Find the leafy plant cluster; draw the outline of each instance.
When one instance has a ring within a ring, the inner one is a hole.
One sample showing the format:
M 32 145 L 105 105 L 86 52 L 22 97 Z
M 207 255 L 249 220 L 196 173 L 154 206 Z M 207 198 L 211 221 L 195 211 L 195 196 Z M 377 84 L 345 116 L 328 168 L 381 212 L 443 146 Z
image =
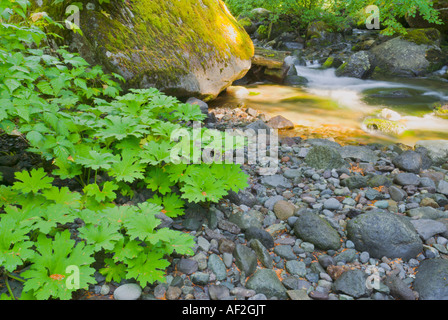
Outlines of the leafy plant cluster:
M 418 12 L 427 22 L 438 24 L 444 23 L 439 19 L 439 13 L 433 6 L 433 2 L 425 0 L 393 0 L 389 1 L 371 0 L 352 0 L 346 1 L 334 0 L 244 0 L 226 0 L 226 3 L 235 15 L 250 16 L 250 12 L 255 8 L 264 8 L 272 12 L 268 18 L 270 23 L 274 23 L 281 19 L 293 16 L 293 25 L 303 30 L 305 30 L 310 22 L 317 21 L 324 21 L 335 30 L 345 28 L 354 22 L 364 26 L 368 14 L 364 10 L 370 5 L 376 5 L 379 9 L 382 28 L 382 33 L 386 35 L 392 35 L 396 33 L 406 34 L 406 30 L 400 21 L 403 18 L 410 16 L 414 17 Z
M 30 19 L 27 14 L 28 0 L 0 0 L 0 127 L 5 133 L 25 137 L 29 144 L 29 151 L 38 154 L 51 165 L 47 172 L 42 168 L 16 173 L 16 182 L 11 186 L 0 186 L 0 265 L 8 287 L 8 277 L 24 282 L 22 299 L 71 298 L 74 291 L 95 283 L 93 263 L 95 255 L 100 252 L 106 256 L 104 267 L 98 271 L 106 276 L 106 280 L 119 282 L 123 279 L 135 279 L 143 287 L 156 281 L 164 281 L 164 271 L 169 264 L 167 259 L 174 251 L 178 254 L 192 254 L 193 238 L 181 232 L 161 227 L 161 214 L 173 218 L 180 216 L 187 201 L 193 203 L 217 202 L 231 190 L 236 191 L 247 186 L 247 177 L 237 165 L 214 162 L 177 163 L 171 160 L 171 150 L 179 143 L 170 139 L 174 131 L 183 130 L 193 136 L 191 121 L 203 121 L 205 117 L 197 105 L 185 104 L 154 89 L 134 90 L 123 94 L 117 80 L 124 80 L 117 74 L 105 74 L 99 66 L 92 67 L 78 55 L 61 48 L 53 49 L 43 27 L 48 24 L 62 27 L 61 23 L 52 21 L 50 17 L 42 15 L 37 19 Z M 143 203 L 119 206 L 114 201 L 119 195 L 133 197 L 135 190 L 148 189 L 155 195 Z M 65 181 L 76 180 L 79 186 L 76 190 L 54 186 L 55 179 Z M 67 285 L 72 265 L 79 269 L 79 286 Z M 206 142 L 214 142 L 210 137 L 221 135 L 202 129 L 197 135 Z M 196 145 L 188 139 L 186 149 L 194 153 Z M 73 227 L 73 221 L 82 221 L 82 228 Z M 1 299 L 14 299 L 11 290 Z M 19 278 L 14 274 L 24 269 Z

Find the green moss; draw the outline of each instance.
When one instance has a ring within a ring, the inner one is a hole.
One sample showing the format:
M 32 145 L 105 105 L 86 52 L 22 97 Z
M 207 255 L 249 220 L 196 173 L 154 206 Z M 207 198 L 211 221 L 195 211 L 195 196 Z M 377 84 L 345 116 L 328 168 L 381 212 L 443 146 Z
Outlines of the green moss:
M 370 118 L 363 121 L 363 125 L 369 130 L 377 131 L 388 134 L 400 135 L 404 133 L 406 131 L 406 127 L 401 123 L 400 122 L 383 119 L 377 118 Z
M 326 61 L 325 62 L 322 67 L 325 68 L 331 68 L 333 64 L 334 60 L 334 58 L 332 57 L 328 57 Z
M 426 29 L 409 29 L 407 30 L 407 34 L 403 36 L 403 39 L 413 42 L 419 45 L 435 45 L 440 39 L 440 32 L 436 29 L 432 28 L 428 28 Z

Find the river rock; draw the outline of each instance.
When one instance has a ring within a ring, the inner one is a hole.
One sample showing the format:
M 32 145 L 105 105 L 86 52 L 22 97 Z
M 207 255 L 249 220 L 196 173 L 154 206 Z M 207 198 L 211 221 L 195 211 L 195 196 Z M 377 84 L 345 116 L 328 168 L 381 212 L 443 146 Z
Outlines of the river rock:
M 422 157 L 420 153 L 410 150 L 404 152 L 400 155 L 393 159 L 393 164 L 400 169 L 408 172 L 415 173 L 419 173 L 421 168 L 422 168 L 423 163 L 422 161 Z
M 423 147 L 428 150 L 428 155 L 433 162 L 433 164 L 439 166 L 443 164 L 447 161 L 448 157 L 448 140 L 424 140 L 420 141 L 417 141 L 415 146 L 418 147 Z
M 235 258 L 235 263 L 240 270 L 245 272 L 246 276 L 251 276 L 249 275 L 253 274 L 257 267 L 257 257 L 255 253 L 248 247 L 244 245 L 238 244 L 237 244 L 233 254 Z
M 343 158 L 350 158 L 355 160 L 359 159 L 363 162 L 376 163 L 378 160 L 378 156 L 375 155 L 372 151 L 372 150 L 366 147 L 360 146 L 355 146 L 349 145 L 342 147 L 339 151 L 340 153 Z
M 219 256 L 215 254 L 211 254 L 209 257 L 208 262 L 208 269 L 215 274 L 217 280 L 225 280 L 227 276 L 226 266 L 222 260 Z
M 277 188 L 277 187 L 290 188 L 292 187 L 292 183 L 287 180 L 283 175 L 269 175 L 271 176 L 266 176 L 261 179 L 261 183 L 266 185 L 270 187 Z
M 310 150 L 305 158 L 305 162 L 310 166 L 316 169 L 338 169 L 342 167 L 346 164 L 340 154 L 334 149 L 330 147 L 321 145 L 322 146 L 315 146 Z
M 439 182 L 437 188 L 437 192 L 442 193 L 440 194 L 448 195 L 448 182 L 443 180 Z
M 300 215 L 297 220 L 294 226 L 294 232 L 297 237 L 305 241 L 309 242 L 313 244 L 318 248 L 324 250 L 338 250 L 341 245 L 340 237 L 338 233 L 329 223 L 329 222 L 317 215 L 311 212 L 305 212 Z
M 280 115 L 279 115 L 270 119 L 267 124 L 272 128 L 274 129 L 278 129 L 282 130 L 286 129 L 290 129 L 294 128 L 294 124 L 289 120 Z
M 367 251 L 371 257 L 377 258 L 381 258 L 385 256 L 389 258 L 400 258 L 408 260 L 417 256 L 423 249 L 422 242 L 415 229 L 411 223 L 403 217 L 390 213 L 378 210 L 374 210 L 358 216 L 350 220 L 347 224 L 347 237 L 355 244 L 355 248 L 359 251 Z
M 263 244 L 257 239 L 254 239 L 249 242 L 250 246 L 254 251 L 260 261 L 266 268 L 271 269 L 273 266 L 273 260 L 269 252 Z
M 341 77 L 352 77 L 361 79 L 365 79 L 370 77 L 373 72 L 375 66 L 373 57 L 366 51 L 360 51 L 353 54 L 346 63 L 342 64 L 336 71 L 336 76 Z
M 432 259 L 423 261 L 420 265 L 414 282 L 414 288 L 419 294 L 421 300 L 448 300 L 448 260 L 437 258 L 439 259 Z
M 274 212 L 278 219 L 285 221 L 289 218 L 294 215 L 295 210 L 295 206 L 291 203 L 283 200 L 280 200 L 275 204 L 273 208 Z
M 340 275 L 336 280 L 333 285 L 334 290 L 337 292 L 343 293 L 351 296 L 355 298 L 359 298 L 367 294 L 367 290 L 366 281 L 367 278 L 364 273 L 360 270 L 349 270 Z
M 328 210 L 339 210 L 342 208 L 342 204 L 336 199 L 335 198 L 332 198 L 325 200 L 323 204 L 324 208 Z
M 230 289 L 223 285 L 210 285 L 208 288 L 209 295 L 211 300 L 223 300 L 227 299 L 230 295 Z
M 397 184 L 402 186 L 413 185 L 418 186 L 420 183 L 420 179 L 416 174 L 410 173 L 400 173 L 395 177 L 394 182 L 397 183 Z
M 255 210 L 251 210 L 247 212 L 245 211 L 237 211 L 232 213 L 229 217 L 229 221 L 233 223 L 243 230 L 247 229 L 251 227 L 261 228 L 264 217 L 259 211 Z
M 390 294 L 394 297 L 400 300 L 416 300 L 416 297 L 413 291 L 406 285 L 404 281 L 397 276 L 392 275 L 388 275 L 384 280 L 384 284 L 390 289 Z
M 345 186 L 351 190 L 365 188 L 363 187 L 367 187 L 368 183 L 368 178 L 364 176 L 359 175 L 355 175 L 343 180 L 342 179 L 341 185 Z
M 435 42 L 421 43 L 417 43 L 413 41 L 405 36 L 399 36 L 385 42 L 371 49 L 370 52 L 374 55 L 377 66 L 374 74 L 383 74 L 413 77 L 426 75 L 435 70 L 440 69 L 446 59 L 439 46 Z
M 263 229 L 254 227 L 250 227 L 245 230 L 245 238 L 249 241 L 253 240 L 251 239 L 256 239 L 260 241 L 263 245 L 265 247 L 268 249 L 272 249 L 274 246 L 274 240 L 272 236 L 266 231 Z
M 391 199 L 397 202 L 403 201 L 403 200 L 407 198 L 408 195 L 407 194 L 404 190 L 396 186 L 392 186 L 390 187 L 389 188 L 389 193 L 391 197 Z
M 114 292 L 114 299 L 117 300 L 135 300 L 139 299 L 142 293 L 142 289 L 141 288 L 138 284 L 133 283 L 129 283 L 119 286 Z
M 442 218 L 447 218 L 448 216 L 448 212 L 446 212 L 432 208 L 433 207 L 418 207 L 420 208 L 415 208 L 408 211 L 408 214 L 411 218 L 416 219 L 432 219 L 434 220 Z
M 247 282 L 246 285 L 247 288 L 255 291 L 255 292 L 264 294 L 268 298 L 276 297 L 280 299 L 287 299 L 286 288 L 282 284 L 277 275 L 273 270 L 267 269 L 258 269 L 253 275 Z
M 447 231 L 447 227 L 441 222 L 429 219 L 420 219 L 418 220 L 411 220 L 411 222 L 422 239 L 426 241 L 427 240 L 433 236 L 439 234 L 441 234 Z

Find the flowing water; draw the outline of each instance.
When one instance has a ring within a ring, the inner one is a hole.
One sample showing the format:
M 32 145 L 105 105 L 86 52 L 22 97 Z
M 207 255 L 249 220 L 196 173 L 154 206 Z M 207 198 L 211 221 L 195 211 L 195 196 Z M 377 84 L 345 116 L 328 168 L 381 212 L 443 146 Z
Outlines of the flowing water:
M 364 80 L 346 77 L 336 77 L 334 69 L 323 69 L 318 65 L 309 63 L 308 66 L 296 66 L 298 74 L 308 79 L 309 83 L 305 88 L 301 88 L 268 84 L 259 84 L 246 87 L 251 94 L 238 98 L 222 95 L 214 104 L 221 105 L 225 103 L 244 104 L 249 107 L 271 115 L 282 115 L 292 121 L 297 126 L 296 133 L 303 132 L 334 136 L 347 136 L 357 142 L 363 143 L 374 142 L 390 143 L 399 142 L 412 145 L 418 140 L 431 139 L 448 139 L 448 120 L 435 115 L 432 108 L 434 103 L 448 103 L 448 81 L 424 78 L 415 79 L 399 78 L 393 78 L 378 80 Z M 373 117 L 377 118 L 382 116 L 395 121 L 405 127 L 406 131 L 400 134 L 386 134 L 368 129 L 363 123 L 366 118 Z M 447 71 L 445 67 L 441 72 Z

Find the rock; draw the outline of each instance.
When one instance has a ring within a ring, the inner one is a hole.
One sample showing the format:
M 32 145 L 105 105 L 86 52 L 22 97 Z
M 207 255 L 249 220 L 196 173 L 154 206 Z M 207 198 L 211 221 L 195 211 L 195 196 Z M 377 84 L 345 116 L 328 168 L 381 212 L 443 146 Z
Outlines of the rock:
M 417 220 L 411 220 L 411 222 L 422 239 L 426 241 L 427 240 L 433 236 L 439 234 L 443 234 L 441 233 L 447 232 L 447 227 L 441 222 L 439 222 L 434 220 L 426 219 L 421 219 Z
M 188 104 L 194 105 L 198 105 L 200 108 L 202 113 L 206 115 L 208 114 L 209 108 L 208 104 L 205 102 L 199 99 L 192 97 L 191 97 L 185 102 Z
M 448 212 L 444 212 L 433 208 L 431 207 L 420 207 L 418 208 L 412 209 L 408 211 L 408 214 L 411 218 L 416 219 L 430 219 L 434 220 L 448 217 Z
M 418 76 L 424 76 L 434 71 L 439 69 L 443 66 L 446 59 L 440 48 L 435 42 L 425 43 L 415 43 L 405 36 L 399 36 L 385 42 L 369 50 L 374 55 L 377 66 L 374 74 L 383 74 L 413 77 Z
M 254 130 L 256 134 L 258 132 L 260 131 L 258 130 L 263 130 L 262 132 L 266 134 L 268 134 L 272 129 L 271 127 L 267 125 L 264 121 L 260 120 L 258 120 L 256 121 L 251 123 L 246 126 L 245 128 L 246 132 L 248 130 Z
M 276 297 L 280 299 L 286 299 L 287 297 L 286 288 L 284 287 L 274 271 L 269 269 L 258 269 L 251 278 L 250 277 L 246 284 L 247 288 L 255 291 L 255 292 L 264 294 L 268 298 Z
M 190 278 L 193 283 L 197 285 L 203 286 L 208 284 L 210 277 L 211 276 L 207 273 L 203 272 L 195 272 L 197 273 L 193 273 Z
M 215 254 L 211 254 L 209 257 L 208 262 L 208 269 L 213 272 L 216 276 L 217 281 L 218 280 L 225 280 L 227 276 L 226 266 L 219 256 Z
M 415 257 L 422 252 L 423 248 L 422 242 L 415 229 L 412 224 L 403 217 L 382 211 L 374 210 L 358 216 L 350 220 L 347 224 L 347 236 L 355 245 L 357 251 L 367 251 L 371 257 L 380 259 L 384 256 L 391 258 L 400 258 L 407 260 Z
M 422 159 L 422 157 L 420 153 L 410 150 L 404 152 L 395 158 L 393 160 L 393 164 L 400 169 L 408 172 L 415 173 L 419 173 L 421 169 L 423 164 Z
M 308 296 L 307 291 L 308 290 L 301 289 L 299 290 L 288 290 L 287 293 L 291 300 L 300 301 L 302 301 L 313 300 Z
M 256 270 L 257 266 L 257 257 L 256 255 L 251 249 L 246 246 L 239 244 L 237 244 L 234 252 L 235 262 L 235 263 L 240 270 L 245 272 L 246 276 L 250 276 Z
M 437 188 L 437 192 L 442 193 L 440 194 L 448 195 L 448 182 L 443 180 L 439 182 Z
M 181 296 L 182 292 L 181 288 L 177 287 L 169 286 L 166 292 L 166 299 L 169 300 L 177 300 Z
M 295 211 L 295 207 L 292 203 L 282 200 L 280 200 L 275 204 L 273 209 L 275 214 L 277 218 L 284 221 L 293 216 Z
M 142 293 L 142 289 L 141 288 L 138 284 L 133 283 L 129 283 L 119 286 L 114 292 L 114 299 L 117 300 L 135 300 L 139 299 Z
M 79 52 L 91 65 L 102 64 L 105 73 L 115 72 L 122 75 L 126 80 L 126 86 L 134 88 L 148 88 L 155 87 L 171 95 L 182 97 L 195 97 L 207 100 L 214 98 L 236 80 L 241 78 L 250 70 L 254 48 L 250 37 L 230 13 L 223 2 L 211 0 L 195 1 L 183 4 L 165 0 L 156 2 L 145 0 L 129 4 L 121 2 L 107 8 L 107 15 L 102 14 L 102 6 L 96 6 L 91 10 L 84 10 L 80 21 L 83 34 L 74 33 L 68 37 L 64 37 L 71 50 Z M 44 0 L 36 3 L 34 9 L 48 11 L 57 22 L 65 19 L 65 10 L 55 10 L 52 0 Z M 183 48 L 181 53 L 177 48 Z
M 272 128 L 275 129 L 283 130 L 286 129 L 290 129 L 294 128 L 294 124 L 289 120 L 280 115 L 279 115 L 270 119 L 267 124 Z
M 395 177 L 394 182 L 397 183 L 397 184 L 402 186 L 413 185 L 418 186 L 420 183 L 420 178 L 416 175 L 412 173 L 400 173 Z
M 402 122 L 379 118 L 370 117 L 362 121 L 362 126 L 368 130 L 378 132 L 395 135 L 401 135 L 407 130 L 405 125 Z
M 192 259 L 189 259 L 181 258 L 177 266 L 177 269 L 178 271 L 188 275 L 192 274 L 198 270 L 198 262 Z
M 307 272 L 305 263 L 301 261 L 293 260 L 288 260 L 287 262 L 286 260 L 285 269 L 292 275 L 296 275 L 300 277 L 302 277 L 306 276 Z
M 315 146 L 310 150 L 305 158 L 305 162 L 310 166 L 316 169 L 338 169 L 342 167 L 346 164 L 340 154 L 334 149 L 330 147 L 321 145 L 323 146 Z
M 306 43 L 307 47 L 317 46 L 318 47 L 326 47 L 331 45 L 335 43 L 340 43 L 342 40 L 342 34 L 333 32 L 331 27 L 323 21 L 314 21 L 309 23 L 308 27 L 306 31 L 306 39 L 307 39 Z
M 328 210 L 338 210 L 342 209 L 342 205 L 338 200 L 334 198 L 330 198 L 330 199 L 325 200 L 323 204 L 324 208 Z
M 273 260 L 271 256 L 264 245 L 257 239 L 254 239 L 250 241 L 250 247 L 253 249 L 261 263 L 267 268 L 270 269 L 273 267 Z
M 345 186 L 351 190 L 360 189 L 368 186 L 368 181 L 367 177 L 359 175 L 355 175 L 353 176 L 341 181 L 341 185 Z
M 251 227 L 261 228 L 264 217 L 259 211 L 253 210 L 251 210 L 247 212 L 241 211 L 237 211 L 233 213 L 229 216 L 229 220 L 232 224 L 233 223 L 243 230 L 245 230 Z
M 272 249 L 274 246 L 274 240 L 272 236 L 269 233 L 263 229 L 258 228 L 254 227 L 250 227 L 245 230 L 245 236 L 248 241 L 255 239 L 259 240 L 262 245 L 268 249 Z
M 378 161 L 378 157 L 372 152 L 372 150 L 366 147 L 360 146 L 355 146 L 350 145 L 342 147 L 339 151 L 340 155 L 341 153 L 342 158 L 350 158 L 354 160 L 358 160 L 358 159 L 363 162 L 375 163 Z
M 294 226 L 294 232 L 297 237 L 305 241 L 309 242 L 313 244 L 318 248 L 324 250 L 337 250 L 341 247 L 340 237 L 337 231 L 324 219 L 313 213 L 309 212 L 305 212 L 299 216 Z
M 280 187 L 287 188 L 291 188 L 292 186 L 291 182 L 290 182 L 282 175 L 272 175 L 268 176 L 264 176 L 261 180 L 261 183 L 274 188 Z
M 230 290 L 226 286 L 220 285 L 209 285 L 208 289 L 211 301 L 212 300 L 224 300 L 230 296 Z
M 374 60 L 372 56 L 366 51 L 360 51 L 353 54 L 346 63 L 342 64 L 336 71 L 336 76 L 341 77 L 350 77 L 362 79 L 366 79 L 370 77 L 374 70 L 375 66 L 373 62 Z
M 413 291 L 407 286 L 403 280 L 402 280 L 397 276 L 389 275 L 384 279 L 384 283 L 390 290 L 390 294 L 394 297 L 400 300 L 416 300 L 416 297 Z
M 285 77 L 284 85 L 291 86 L 303 86 L 307 85 L 309 81 L 304 77 L 296 75 L 289 75 Z
M 274 206 L 278 201 L 283 200 L 284 200 L 284 197 L 280 195 L 275 196 L 269 198 L 269 199 L 265 201 L 264 206 L 266 208 L 271 211 L 273 211 Z
M 349 270 L 341 274 L 334 283 L 333 287 L 336 292 L 343 293 L 351 296 L 355 298 L 359 298 L 367 294 L 366 277 L 364 273 L 360 270 Z
M 274 248 L 274 253 L 282 258 L 286 260 L 293 260 L 297 259 L 297 258 L 293 251 L 291 246 L 289 245 L 279 245 Z
M 424 140 L 420 141 L 417 141 L 415 147 L 422 147 L 428 150 L 428 155 L 431 160 L 432 160 L 434 165 L 439 166 L 440 166 L 446 162 L 448 158 L 448 140 Z
M 419 294 L 420 300 L 448 300 L 448 260 L 438 258 L 436 259 L 425 260 L 420 264 L 414 283 L 414 288 Z

